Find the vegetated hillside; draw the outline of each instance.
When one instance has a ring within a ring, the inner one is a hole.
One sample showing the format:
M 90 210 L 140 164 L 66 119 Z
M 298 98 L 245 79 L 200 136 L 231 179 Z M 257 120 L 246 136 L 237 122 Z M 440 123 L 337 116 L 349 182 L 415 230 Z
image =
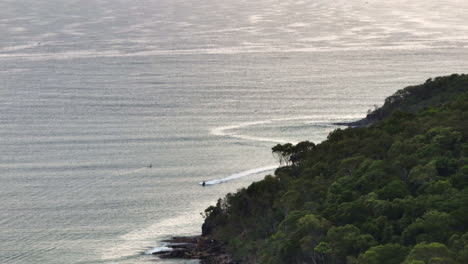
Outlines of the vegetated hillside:
M 423 84 L 414 86 L 410 86 L 403 89 L 399 90 L 394 94 L 386 99 L 383 106 L 371 112 L 364 119 L 348 124 L 354 126 L 366 126 L 389 117 L 393 112 L 400 111 L 414 113 L 428 106 L 434 106 L 447 103 L 455 99 L 462 92 L 466 91 L 468 84 L 468 75 L 460 75 L 455 74 L 445 77 L 438 77 L 434 79 L 429 79 Z
M 417 94 L 425 94 L 423 86 L 430 90 L 429 97 L 404 96 L 402 101 L 387 100 L 389 107 L 397 103 L 400 109 L 412 109 L 413 105 L 429 106 L 416 113 L 394 112 L 387 118 L 369 127 L 339 129 L 331 133 L 327 140 L 318 145 L 308 142 L 302 142 L 295 146 L 288 144 L 274 146 L 273 151 L 286 165 L 276 170 L 275 176 L 270 176 L 218 201 L 217 205 L 207 208 L 203 234 L 226 242 L 229 250 L 241 263 L 296 263 L 333 264 L 337 263 L 382 264 L 463 264 L 468 263 L 468 95 L 467 75 L 453 75 L 448 77 L 437 78 L 417 88 Z M 449 89 L 445 86 L 457 86 L 455 95 L 455 89 Z

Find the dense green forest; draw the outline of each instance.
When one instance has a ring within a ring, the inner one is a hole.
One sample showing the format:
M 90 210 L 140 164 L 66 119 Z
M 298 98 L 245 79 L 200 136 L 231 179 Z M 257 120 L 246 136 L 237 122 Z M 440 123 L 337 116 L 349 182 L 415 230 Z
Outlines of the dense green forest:
M 295 145 L 287 144 L 274 146 L 273 152 L 283 166 L 276 170 L 274 176 L 269 176 L 219 200 L 217 204 L 206 209 L 202 234 L 225 242 L 229 251 L 242 263 L 389 264 L 464 264 L 468 262 L 468 75 L 454 75 L 432 79 L 423 84 L 402 89 L 387 99 L 384 106 L 369 114 L 367 120 L 359 127 L 334 130 L 325 141 L 317 145 L 307 141 Z

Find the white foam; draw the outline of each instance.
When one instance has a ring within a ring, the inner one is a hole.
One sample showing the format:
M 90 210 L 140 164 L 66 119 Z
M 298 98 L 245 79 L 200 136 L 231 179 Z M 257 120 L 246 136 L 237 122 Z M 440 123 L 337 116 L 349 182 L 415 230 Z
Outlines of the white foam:
M 0 73 L 16 73 L 27 72 L 28 70 L 29 69 L 24 69 L 18 68 L 16 69 L 6 69 L 0 70 Z M 14 104 L 11 102 L 7 103 L 5 104 Z
M 26 49 L 33 48 L 37 47 L 39 45 L 36 43 L 30 43 L 32 44 L 18 45 L 12 46 L 1 48 L 0 47 L 0 52 L 8 52 L 20 50 Z
M 242 135 L 233 135 L 230 137 L 236 138 L 253 141 L 266 142 L 271 142 L 284 144 L 289 143 L 295 144 L 298 143 L 293 141 L 281 139 L 276 138 L 258 137 L 254 136 Z
M 80 30 L 68 29 L 63 29 L 65 30 L 61 30 L 60 32 L 68 35 L 75 36 L 82 36 L 86 35 L 85 33 L 78 31 Z
M 273 119 L 261 121 L 245 122 L 232 125 L 217 127 L 210 130 L 210 134 L 217 136 L 227 137 L 240 139 L 253 141 L 266 142 L 279 143 L 283 144 L 287 143 L 298 144 L 295 141 L 277 138 L 262 137 L 246 135 L 239 132 L 231 131 L 248 127 L 287 121 L 304 120 L 306 124 L 311 124 L 315 123 L 320 124 L 325 124 L 324 117 L 330 122 L 332 120 L 347 120 L 359 118 L 362 116 L 360 115 L 331 115 L 327 116 L 321 115 L 323 116 L 304 116 L 287 118 L 283 118 Z M 333 126 L 332 124 L 329 125 Z
M 245 122 L 233 125 L 219 127 L 215 128 L 210 131 L 210 134 L 218 136 L 221 136 L 235 138 L 248 140 L 266 142 L 285 143 L 289 142 L 288 141 L 281 139 L 261 137 L 249 136 L 247 135 L 237 134 L 233 132 L 229 132 L 229 130 L 239 129 L 251 126 L 266 124 L 269 124 L 275 121 L 273 120 L 268 120 L 264 121 L 246 122 Z
M 301 38 L 297 40 L 302 41 L 311 42 L 324 41 L 334 41 L 338 40 L 338 36 L 334 35 L 329 35 L 327 36 L 309 37 Z
M 172 248 L 166 246 L 169 245 L 166 243 L 159 247 L 155 247 L 151 249 L 144 251 L 144 254 L 150 255 L 155 253 L 164 252 L 169 252 L 173 250 Z
M 292 23 L 287 25 L 289 27 L 305 27 L 311 25 L 307 23 L 297 22 L 296 23 Z
M 196 234 L 198 226 L 202 225 L 202 218 L 193 210 L 189 210 L 184 214 L 166 219 L 145 227 L 128 233 L 118 238 L 117 240 L 109 241 L 110 245 L 99 248 L 97 252 L 101 257 L 102 260 L 117 260 L 141 253 L 149 254 L 149 252 L 157 252 L 157 250 L 165 250 L 166 244 L 147 250 L 141 250 L 148 245 L 153 244 L 155 240 L 164 238 L 162 237 Z M 192 223 L 189 225 L 186 223 Z
M 271 165 L 269 166 L 261 167 L 247 170 L 236 173 L 233 174 L 227 177 L 219 179 L 215 179 L 207 181 L 205 181 L 205 185 L 213 185 L 222 183 L 234 180 L 239 178 L 248 176 L 261 173 L 264 172 L 273 170 L 279 167 L 277 166 L 279 165 Z M 198 184 L 203 185 L 203 181 Z
M 251 24 L 255 24 L 261 21 L 262 21 L 263 16 L 259 15 L 250 15 L 248 19 Z
M 239 46 L 192 49 L 153 50 L 134 52 L 126 52 L 113 49 L 109 50 L 84 50 L 68 51 L 49 53 L 28 53 L 0 54 L 0 60 L 21 60 L 34 61 L 57 60 L 84 59 L 92 58 L 123 57 L 131 57 L 154 56 L 168 55 L 219 54 L 236 54 L 259 53 L 277 53 L 300 52 L 321 52 L 344 51 L 357 51 L 370 48 L 368 46 L 358 43 L 354 46 L 334 47 L 317 47 L 313 46 L 301 47 L 271 46 Z M 371 47 L 375 50 L 400 50 L 423 49 L 429 49 L 434 48 L 430 45 L 426 44 L 420 44 L 404 43 L 396 46 L 383 46 Z M 282 29 L 286 31 L 296 32 L 297 31 Z M 438 46 L 439 48 L 445 46 Z
M 26 28 L 22 27 L 12 27 L 8 29 L 9 31 L 14 32 L 22 32 L 26 31 Z

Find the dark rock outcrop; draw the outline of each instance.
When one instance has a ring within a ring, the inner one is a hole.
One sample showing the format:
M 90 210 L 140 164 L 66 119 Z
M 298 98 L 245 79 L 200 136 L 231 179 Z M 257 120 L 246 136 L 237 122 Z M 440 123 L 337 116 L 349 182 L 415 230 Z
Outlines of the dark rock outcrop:
M 192 259 L 199 259 L 202 264 L 233 264 L 237 263 L 232 258 L 226 251 L 223 243 L 205 236 L 196 236 L 192 237 L 175 237 L 169 240 L 163 241 L 168 243 L 166 246 L 173 249 L 169 252 L 158 252 L 157 255 L 162 258 Z

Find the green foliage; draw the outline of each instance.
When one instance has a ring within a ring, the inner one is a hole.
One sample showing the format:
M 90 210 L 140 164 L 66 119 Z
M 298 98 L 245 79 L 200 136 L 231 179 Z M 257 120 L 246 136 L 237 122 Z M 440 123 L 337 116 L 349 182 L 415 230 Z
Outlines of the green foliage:
M 422 243 L 418 244 L 411 250 L 409 254 L 406 258 L 403 264 L 415 263 L 416 260 L 416 263 L 432 264 L 455 264 L 456 262 L 454 259 L 454 253 L 449 250 L 444 244 L 433 242 L 435 243 Z
M 348 256 L 352 256 L 359 252 L 363 252 L 376 243 L 374 239 L 371 235 L 367 234 L 361 234 L 361 231 L 355 225 L 348 225 L 336 227 L 331 227 L 327 234 L 327 239 L 331 245 L 332 250 L 333 254 L 337 256 L 337 258 L 345 258 Z
M 378 195 L 379 199 L 386 200 L 392 200 L 398 198 L 403 198 L 408 195 L 410 195 L 410 193 L 407 186 L 403 181 L 399 179 L 395 179 L 376 192 Z
M 454 75 L 443 77 L 438 77 L 434 79 L 428 79 L 423 85 L 411 86 L 398 91 L 394 94 L 386 99 L 384 105 L 368 114 L 366 118 L 357 123 L 357 125 L 367 125 L 387 118 L 392 114 L 399 111 L 414 113 L 428 107 L 443 104 L 454 101 L 464 92 L 466 92 L 466 89 L 468 81 L 468 75 L 464 75 L 452 74 Z M 432 113 L 436 113 L 437 110 L 432 110 Z
M 409 249 L 405 247 L 398 244 L 384 244 L 386 245 L 381 245 L 373 247 L 369 249 L 364 253 L 359 256 L 358 260 L 358 264 L 401 264 L 404 260 L 409 251 Z
M 432 165 L 434 164 L 427 164 L 425 165 L 418 165 L 416 166 L 410 171 L 408 179 L 411 184 L 416 187 L 418 187 L 426 183 L 428 183 L 436 179 L 438 174 L 436 168 Z
M 453 225 L 453 220 L 451 216 L 447 213 L 441 212 L 435 210 L 431 210 L 424 214 L 422 217 L 417 219 L 406 228 L 402 235 L 404 240 L 409 244 L 413 244 L 415 242 L 424 242 L 435 241 L 444 243 L 448 240 L 449 234 L 453 233 L 452 227 Z
M 308 141 L 304 141 L 295 145 L 288 143 L 282 145 L 278 144 L 272 148 L 272 153 L 278 158 L 280 165 L 285 164 L 287 165 L 292 164 L 296 164 L 303 159 L 304 156 L 310 151 L 314 149 L 315 145 L 314 143 Z
M 317 145 L 306 141 L 296 145 L 290 144 L 277 145 L 272 150 L 284 166 L 276 170 L 274 176 L 270 176 L 218 201 L 216 206 L 208 208 L 205 212 L 204 234 L 213 236 L 226 242 L 230 250 L 240 262 L 253 263 L 375 264 L 434 264 L 438 263 L 455 264 L 468 263 L 468 75 L 453 75 L 431 80 L 422 85 L 410 87 L 400 91 L 388 99 L 383 107 L 373 112 L 379 121 L 371 126 L 336 130 L 329 135 L 327 140 Z

